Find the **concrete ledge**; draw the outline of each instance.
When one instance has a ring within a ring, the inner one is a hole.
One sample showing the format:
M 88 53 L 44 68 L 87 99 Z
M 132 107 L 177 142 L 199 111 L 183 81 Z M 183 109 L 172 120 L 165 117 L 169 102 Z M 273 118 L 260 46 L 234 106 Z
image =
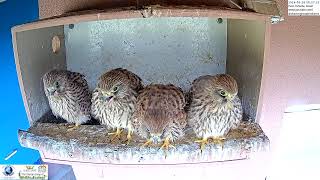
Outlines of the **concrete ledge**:
M 185 138 L 175 144 L 176 149 L 171 149 L 167 152 L 160 149 L 160 145 L 156 145 L 151 147 L 141 147 L 145 140 L 133 135 L 133 141 L 128 145 L 125 144 L 125 134 L 118 140 L 111 142 L 110 136 L 107 136 L 108 131 L 104 126 L 98 125 L 82 125 L 78 128 L 72 131 L 67 131 L 68 124 L 62 123 L 58 124 L 50 123 L 37 123 L 26 131 L 20 129 L 18 133 L 21 145 L 28 148 L 39 150 L 44 158 L 56 160 L 78 162 L 85 162 L 101 164 L 173 164 L 196 163 L 248 159 L 255 154 L 268 151 L 269 147 L 269 140 L 257 123 L 243 122 L 238 129 L 231 131 L 227 136 L 223 145 L 210 143 L 201 154 L 198 144 L 193 142 L 196 138 L 189 129 Z

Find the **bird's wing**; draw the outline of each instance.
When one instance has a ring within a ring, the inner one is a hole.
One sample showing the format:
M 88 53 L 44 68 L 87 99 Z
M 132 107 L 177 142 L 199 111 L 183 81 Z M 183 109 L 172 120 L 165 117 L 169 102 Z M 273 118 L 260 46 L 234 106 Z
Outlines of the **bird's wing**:
M 186 113 L 183 109 L 182 111 L 178 112 L 175 117 L 176 118 L 173 118 L 174 123 L 181 127 L 182 128 L 184 128 L 187 124 Z
M 144 138 L 148 138 L 148 134 L 145 128 L 142 124 L 143 113 L 144 113 L 142 109 L 142 111 L 136 110 L 133 115 L 132 118 L 132 125 L 134 129 L 135 133 Z
M 86 80 L 84 75 L 77 72 L 71 72 L 67 75 L 69 75 L 70 80 L 72 80 L 72 82 L 76 82 L 77 83 L 83 87 L 88 87 L 88 84 Z
M 68 76 L 71 81 L 71 82 L 75 83 L 82 88 L 83 92 L 83 96 L 80 97 L 84 98 L 79 103 L 80 112 L 86 116 L 87 116 L 90 114 L 91 110 L 91 93 L 89 90 L 89 88 L 86 80 L 84 75 L 81 74 L 77 72 L 70 72 L 69 70 Z
M 232 124 L 231 128 L 233 129 L 237 128 L 240 123 L 243 119 L 243 111 L 241 101 L 239 97 L 237 95 L 234 99 L 233 104 L 234 104 L 233 106 L 233 110 L 232 114 L 235 116 L 235 120 Z

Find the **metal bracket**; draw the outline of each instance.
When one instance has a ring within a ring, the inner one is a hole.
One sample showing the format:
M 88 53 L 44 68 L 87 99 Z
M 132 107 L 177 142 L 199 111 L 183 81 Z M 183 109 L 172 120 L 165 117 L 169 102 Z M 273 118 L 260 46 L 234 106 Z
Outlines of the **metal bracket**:
M 280 21 L 284 21 L 284 17 L 282 16 L 271 16 L 270 21 L 271 19 L 271 24 L 276 24 L 282 22 Z

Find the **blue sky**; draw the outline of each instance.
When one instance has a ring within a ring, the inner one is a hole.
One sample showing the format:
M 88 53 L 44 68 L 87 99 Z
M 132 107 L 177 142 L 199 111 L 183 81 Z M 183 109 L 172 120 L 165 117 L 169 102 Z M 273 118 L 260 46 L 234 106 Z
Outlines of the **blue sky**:
M 0 3 L 0 74 L 1 72 L 0 79 L 1 84 L 0 89 L 0 116 L 1 114 L 0 123 L 1 121 L 0 130 L 0 164 L 28 164 L 33 163 L 38 160 L 39 156 L 37 151 L 21 147 L 17 138 L 17 129 L 27 129 L 29 126 L 22 99 L 17 78 L 12 47 L 11 34 L 11 27 L 28 22 L 30 22 L 38 19 L 38 0 L 7 0 L 4 2 Z M 7 161 L 4 160 L 6 155 L 16 147 L 18 150 L 17 154 Z

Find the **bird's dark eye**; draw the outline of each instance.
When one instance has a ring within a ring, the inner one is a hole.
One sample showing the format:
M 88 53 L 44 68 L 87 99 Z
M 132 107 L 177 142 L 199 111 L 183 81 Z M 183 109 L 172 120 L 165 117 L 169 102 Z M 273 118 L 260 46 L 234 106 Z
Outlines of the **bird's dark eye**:
M 58 88 L 60 87 L 60 84 L 57 82 L 55 82 L 55 87 Z
M 118 86 L 116 86 L 113 88 L 113 92 L 119 91 L 118 90 Z
M 225 91 L 221 90 L 220 92 L 219 90 L 219 94 L 223 97 L 226 97 L 227 95 Z
M 149 127 L 147 126 L 145 126 L 145 128 L 148 134 L 149 133 L 150 133 Z

